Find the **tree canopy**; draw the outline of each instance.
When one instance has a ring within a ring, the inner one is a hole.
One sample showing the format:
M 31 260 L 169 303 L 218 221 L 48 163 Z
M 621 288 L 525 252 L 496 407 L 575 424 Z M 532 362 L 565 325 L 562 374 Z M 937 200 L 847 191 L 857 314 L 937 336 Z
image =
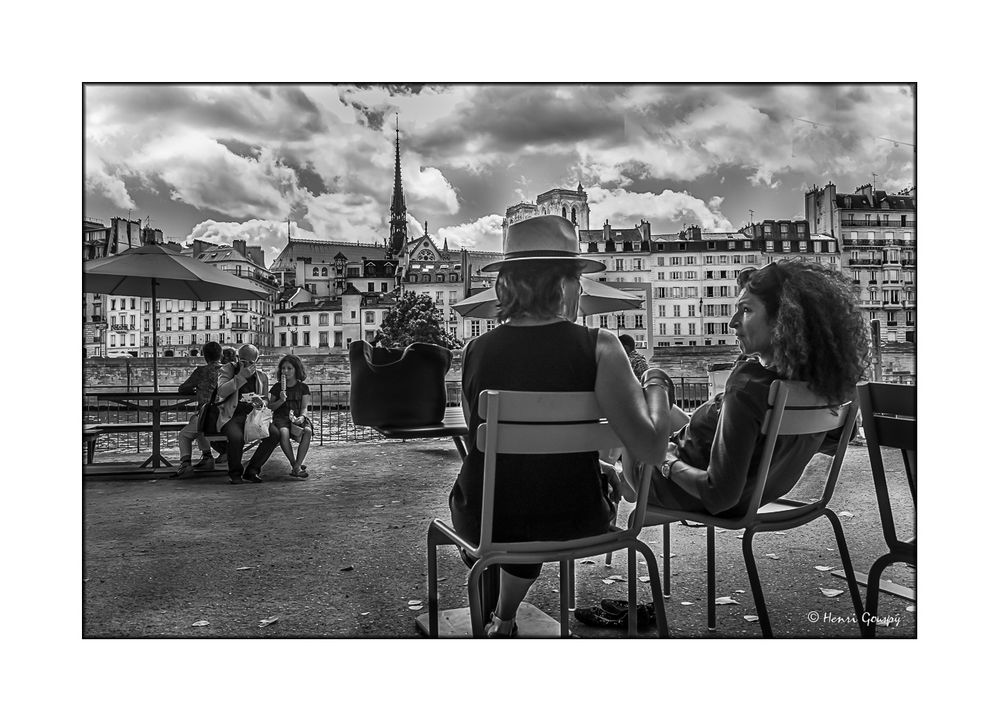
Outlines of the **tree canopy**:
M 415 342 L 431 343 L 452 349 L 462 345 L 455 335 L 445 329 L 442 312 L 436 308 L 431 298 L 425 294 L 418 295 L 411 291 L 403 292 L 394 306 L 384 314 L 381 329 L 383 345 L 391 347 L 404 347 Z

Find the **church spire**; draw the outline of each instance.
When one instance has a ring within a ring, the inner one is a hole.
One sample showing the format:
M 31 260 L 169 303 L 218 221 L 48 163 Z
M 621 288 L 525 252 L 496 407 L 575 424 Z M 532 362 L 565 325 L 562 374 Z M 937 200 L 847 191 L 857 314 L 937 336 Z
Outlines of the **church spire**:
M 402 189 L 398 113 L 396 119 L 395 168 L 394 189 L 390 209 L 390 250 L 393 255 L 400 255 L 407 241 L 407 223 L 406 219 L 407 213 Z

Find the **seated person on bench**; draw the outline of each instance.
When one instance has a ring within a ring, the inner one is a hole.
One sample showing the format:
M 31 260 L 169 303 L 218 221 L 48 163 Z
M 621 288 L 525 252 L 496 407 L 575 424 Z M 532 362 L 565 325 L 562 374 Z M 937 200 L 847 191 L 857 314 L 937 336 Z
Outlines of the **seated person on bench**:
M 219 343 L 213 341 L 205 344 L 201 350 L 205 363 L 194 370 L 177 391 L 181 394 L 196 394 L 199 411 L 191 417 L 187 425 L 178 433 L 178 442 L 181 454 L 179 469 L 172 475 L 176 478 L 187 478 L 193 476 L 195 470 L 212 471 L 215 466 L 209 442 L 199 428 L 199 424 L 205 405 L 211 401 L 213 392 L 217 385 L 221 364 L 222 348 Z M 197 464 L 192 466 L 192 443 L 196 439 L 203 456 Z

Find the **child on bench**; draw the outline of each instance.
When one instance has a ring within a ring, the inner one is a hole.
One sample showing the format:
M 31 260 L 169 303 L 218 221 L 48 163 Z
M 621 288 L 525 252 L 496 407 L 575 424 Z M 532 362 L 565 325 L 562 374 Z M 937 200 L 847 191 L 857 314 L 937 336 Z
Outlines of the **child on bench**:
M 196 394 L 199 411 L 191 417 L 188 424 L 178 433 L 178 442 L 181 454 L 180 467 L 172 476 L 176 478 L 187 478 L 193 476 L 195 471 L 212 471 L 215 467 L 210 444 L 199 428 L 199 420 L 202 416 L 202 412 L 209 413 L 204 407 L 211 401 L 213 392 L 217 385 L 219 372 L 221 366 L 222 348 L 219 343 L 213 341 L 205 344 L 201 350 L 206 363 L 196 368 L 177 391 L 182 394 Z M 192 445 L 196 439 L 203 456 L 197 464 L 192 466 Z

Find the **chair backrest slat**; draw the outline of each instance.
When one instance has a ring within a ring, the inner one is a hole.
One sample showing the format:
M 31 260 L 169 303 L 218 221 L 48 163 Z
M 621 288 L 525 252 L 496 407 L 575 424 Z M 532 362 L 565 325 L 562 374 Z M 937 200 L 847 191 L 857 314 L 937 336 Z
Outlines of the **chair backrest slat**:
M 603 416 L 594 392 L 566 392 L 552 393 L 505 391 L 498 399 L 498 421 L 503 422 L 557 423 L 562 422 L 567 423 L 599 420 Z M 485 409 L 488 390 L 480 392 L 479 403 L 480 409 Z
M 576 453 L 606 449 L 623 445 L 602 414 L 594 392 L 522 392 L 487 390 L 479 395 L 479 413 L 487 421 L 476 428 L 476 447 L 484 453 L 484 470 L 479 554 L 491 549 L 534 549 L 539 543 L 497 543 L 493 541 L 493 514 L 496 491 L 497 454 L 545 454 Z M 644 522 L 651 471 L 650 467 L 645 467 L 639 481 L 638 503 L 629 523 L 628 533 L 637 537 Z
M 760 507 L 778 436 L 807 435 L 841 429 L 838 445 L 828 473 L 821 504 L 826 505 L 831 499 L 858 411 L 857 403 L 847 402 L 832 410 L 828 402 L 811 391 L 804 382 L 790 381 L 773 381 L 769 391 L 769 406 L 762 428 L 765 438 L 756 479 L 752 480 L 754 487 L 745 519 L 748 523 L 757 513 Z M 721 411 L 725 414 L 725 403 Z
M 574 453 L 618 447 L 623 445 L 606 420 L 592 423 L 564 424 L 499 423 L 496 443 L 496 453 L 507 454 L 541 454 Z M 477 449 L 485 452 L 487 440 L 487 429 L 485 423 L 477 429 Z

